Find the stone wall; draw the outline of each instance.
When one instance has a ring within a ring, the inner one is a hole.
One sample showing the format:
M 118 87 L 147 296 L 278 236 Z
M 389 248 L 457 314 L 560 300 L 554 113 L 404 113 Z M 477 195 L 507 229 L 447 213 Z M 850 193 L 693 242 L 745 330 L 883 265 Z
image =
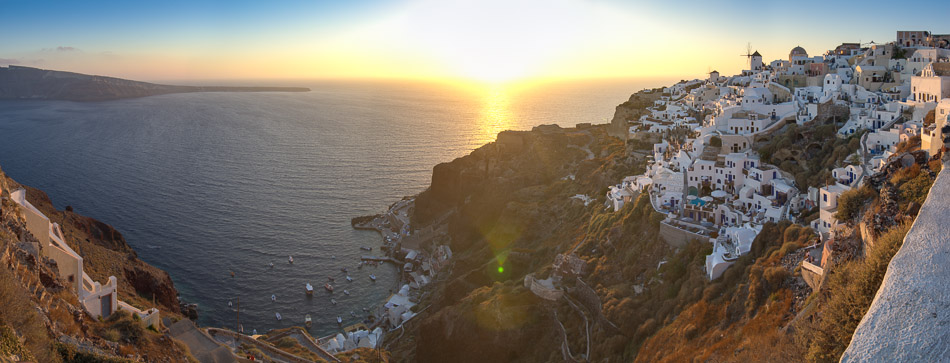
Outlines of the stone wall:
M 812 288 L 813 291 L 817 291 L 820 286 L 822 280 L 823 272 L 822 268 L 807 261 L 802 260 L 802 268 L 801 270 L 802 276 L 808 286 Z
M 668 223 L 660 223 L 660 235 L 666 243 L 672 247 L 677 248 L 684 246 L 691 240 L 694 239 L 705 241 L 709 240 L 709 237 L 677 228 L 667 224 Z

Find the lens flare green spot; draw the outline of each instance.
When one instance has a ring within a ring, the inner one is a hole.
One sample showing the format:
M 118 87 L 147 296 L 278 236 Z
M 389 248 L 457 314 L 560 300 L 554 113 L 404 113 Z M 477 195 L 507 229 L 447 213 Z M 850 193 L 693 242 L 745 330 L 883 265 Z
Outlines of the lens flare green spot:
M 501 266 L 498 267 L 498 272 L 501 273 L 505 272 L 504 271 L 504 268 Z

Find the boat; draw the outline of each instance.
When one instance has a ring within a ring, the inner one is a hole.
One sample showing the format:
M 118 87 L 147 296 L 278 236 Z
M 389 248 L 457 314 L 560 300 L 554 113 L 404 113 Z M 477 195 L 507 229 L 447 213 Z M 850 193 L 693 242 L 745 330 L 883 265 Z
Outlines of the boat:
M 258 333 L 256 329 L 253 329 L 252 335 L 258 335 Z
M 305 324 L 307 328 L 310 328 L 312 325 L 312 320 L 310 315 L 308 313 L 305 317 Z
M 289 263 L 292 264 L 293 264 L 294 261 L 292 256 L 289 256 Z
M 356 317 L 357 316 L 355 312 L 353 311 L 351 311 L 350 314 L 352 317 Z
M 363 246 L 359 248 L 362 250 L 367 251 L 371 251 L 372 249 L 372 247 L 367 247 Z
M 325 289 L 329 291 L 329 292 L 333 292 L 334 289 L 332 285 L 328 283 L 324 285 Z
M 312 295 L 313 293 L 313 286 L 309 283 L 307 283 L 306 286 L 306 294 L 308 295 Z
M 283 319 L 282 318 L 282 317 L 280 313 L 279 312 L 275 314 L 276 318 L 278 321 Z
M 363 265 L 363 263 L 361 260 L 358 264 L 357 268 L 360 269 L 362 269 Z
M 328 276 L 328 281 L 332 282 L 336 280 L 331 276 Z
M 365 307 L 361 309 L 365 312 L 369 312 L 370 309 L 366 307 Z
M 338 302 L 334 299 L 331 299 L 331 303 L 334 305 L 338 304 L 336 303 Z
M 375 274 L 372 274 L 369 276 L 372 281 L 376 281 L 377 278 L 376 278 Z
M 271 299 L 272 301 L 276 301 L 276 295 L 272 294 Z
M 272 270 L 274 267 L 274 263 L 271 262 L 269 265 Z
M 232 303 L 229 299 L 228 304 L 229 308 L 232 307 Z
M 342 319 L 339 315 L 337 318 L 337 321 L 340 326 L 342 323 Z
M 341 271 L 345 273 L 349 272 L 348 271 L 346 267 L 342 267 L 344 268 L 341 268 Z
M 345 277 L 348 282 L 352 282 L 353 280 L 349 275 L 345 275 L 347 276 Z
M 331 259 L 336 259 L 335 255 L 331 255 Z
M 349 295 L 351 294 L 347 291 L 349 290 L 344 289 L 346 290 L 343 290 L 343 292 L 345 295 Z

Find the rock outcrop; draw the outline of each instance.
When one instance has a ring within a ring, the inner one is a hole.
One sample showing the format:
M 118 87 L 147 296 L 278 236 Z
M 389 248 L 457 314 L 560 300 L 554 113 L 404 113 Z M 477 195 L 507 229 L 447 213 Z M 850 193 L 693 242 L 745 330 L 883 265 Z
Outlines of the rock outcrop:
M 841 362 L 856 361 L 938 361 L 950 358 L 950 224 L 945 222 L 950 216 L 950 178 L 944 170 L 937 178 L 911 229 L 905 237 L 902 247 L 890 262 L 883 282 L 875 297 L 871 306 L 856 330 L 849 346 L 841 358 Z

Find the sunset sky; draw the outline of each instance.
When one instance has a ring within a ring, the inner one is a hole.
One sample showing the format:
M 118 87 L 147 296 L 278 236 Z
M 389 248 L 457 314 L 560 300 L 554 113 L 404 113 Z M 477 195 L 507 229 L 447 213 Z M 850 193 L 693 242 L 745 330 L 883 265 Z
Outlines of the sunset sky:
M 786 58 L 790 49 L 799 44 L 813 56 L 844 42 L 893 41 L 896 30 L 928 30 L 938 33 L 950 32 L 945 18 L 950 2 L 938 1 L 907 4 L 904 11 L 892 2 L 863 1 L 860 6 L 847 5 L 853 2 L 805 1 L 792 2 L 730 1 L 717 4 L 704 1 L 487 0 L 469 1 L 435 0 L 379 1 L 352 0 L 330 1 L 154 1 L 0 1 L 0 65 L 14 64 L 154 81 L 173 80 L 360 78 L 465 79 L 480 81 L 567 78 L 701 77 L 712 68 L 729 75 L 741 71 L 747 42 L 767 59 Z

